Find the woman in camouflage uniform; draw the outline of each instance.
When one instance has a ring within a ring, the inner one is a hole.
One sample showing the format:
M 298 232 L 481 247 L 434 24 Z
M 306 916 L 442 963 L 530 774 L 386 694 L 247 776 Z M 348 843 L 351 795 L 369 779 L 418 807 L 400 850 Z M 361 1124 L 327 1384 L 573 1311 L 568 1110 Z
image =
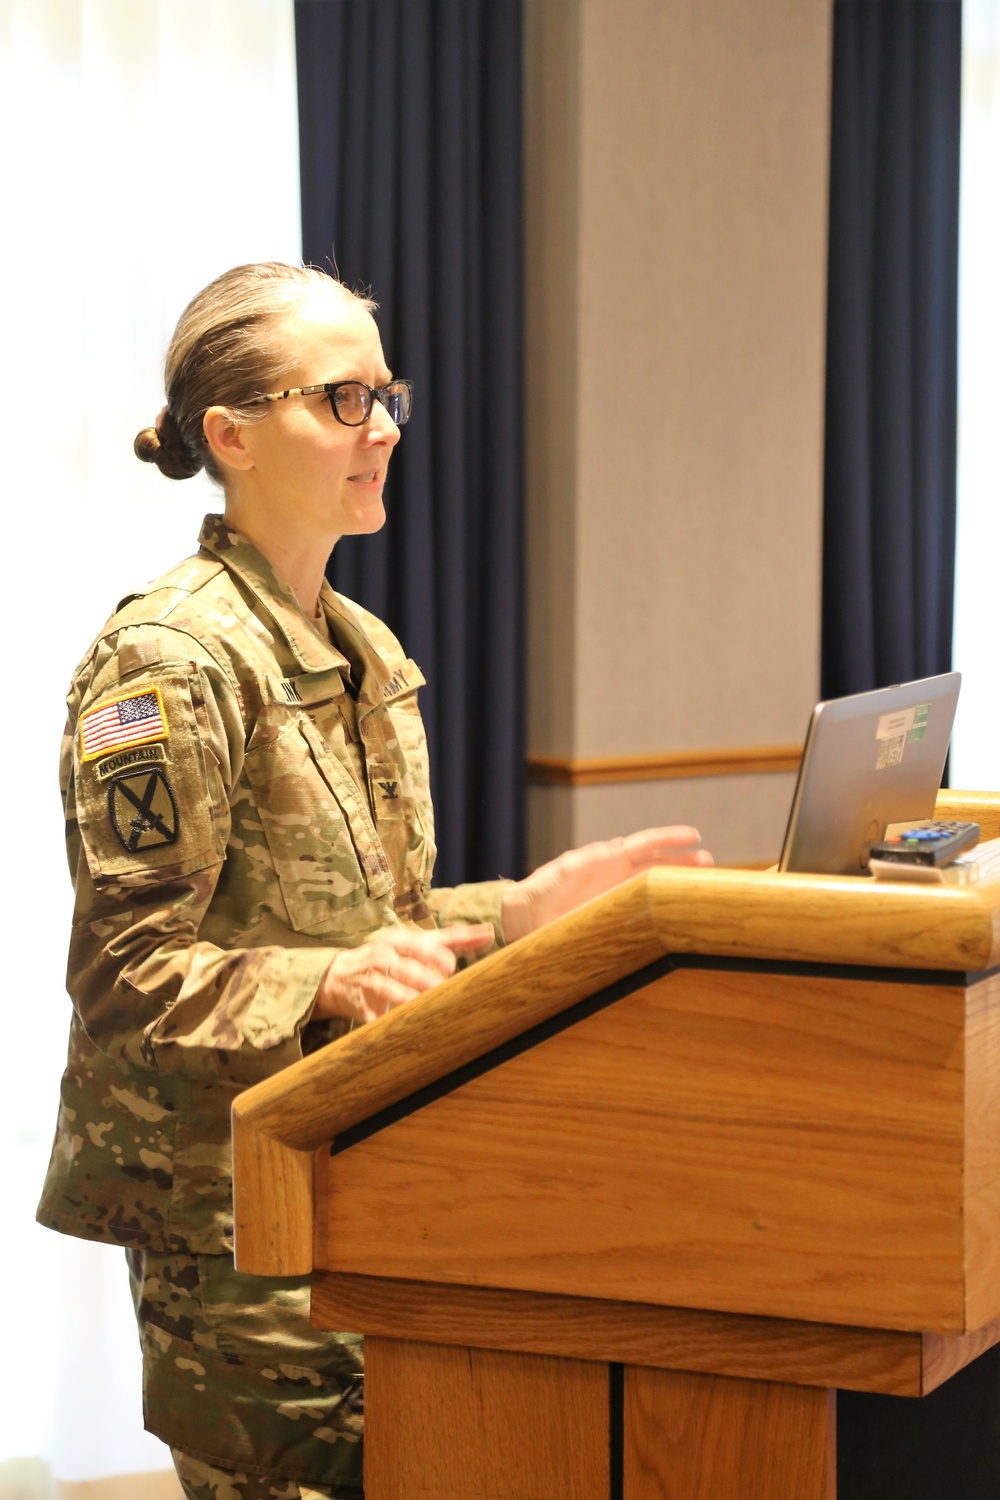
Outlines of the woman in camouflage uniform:
M 269 264 L 236 268 L 209 285 L 183 313 L 166 360 L 167 407 L 136 440 L 136 454 L 176 479 L 206 468 L 225 490 L 225 515 L 206 518 L 197 554 L 121 604 L 84 657 L 71 685 L 61 776 L 76 902 L 67 981 L 74 1007 L 59 1121 L 38 1219 L 63 1232 L 126 1246 L 143 1348 L 145 1426 L 171 1445 L 185 1494 L 203 1500 L 361 1496 L 362 1350 L 359 1336 L 321 1333 L 310 1326 L 307 1282 L 242 1276 L 233 1269 L 229 1112 L 237 1092 L 350 1029 L 410 1000 L 453 971 L 458 958 L 515 938 L 656 862 L 705 862 L 692 828 L 655 830 L 569 853 L 519 883 L 499 881 L 432 892 L 434 837 L 424 736 L 415 695 L 424 678 L 380 621 L 330 590 L 324 569 L 338 537 L 380 528 L 386 467 L 411 407 L 411 387 L 387 370 L 371 305 L 317 270 Z

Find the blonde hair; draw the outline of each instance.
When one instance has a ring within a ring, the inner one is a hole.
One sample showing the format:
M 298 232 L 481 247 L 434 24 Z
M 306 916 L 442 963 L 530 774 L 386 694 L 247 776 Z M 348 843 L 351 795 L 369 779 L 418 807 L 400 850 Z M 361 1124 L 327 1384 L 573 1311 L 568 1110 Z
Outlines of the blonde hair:
M 265 419 L 268 407 L 246 405 L 250 398 L 274 391 L 295 360 L 281 338 L 281 315 L 317 290 L 335 290 L 372 312 L 377 304 L 315 267 L 266 262 L 235 267 L 214 280 L 187 305 L 178 322 L 166 356 L 164 377 L 167 404 L 154 425 L 139 432 L 133 444 L 137 458 L 155 465 L 171 479 L 189 478 L 203 468 L 220 484 L 223 476 L 206 441 L 202 424 L 209 406 L 225 406 L 237 421 L 249 424 Z

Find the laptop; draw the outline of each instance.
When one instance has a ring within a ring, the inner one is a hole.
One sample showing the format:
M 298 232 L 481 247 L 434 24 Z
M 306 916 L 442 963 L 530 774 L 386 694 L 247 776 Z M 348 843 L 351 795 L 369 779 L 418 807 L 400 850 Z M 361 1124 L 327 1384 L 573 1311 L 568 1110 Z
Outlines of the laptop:
M 962 676 L 956 672 L 819 703 L 810 719 L 779 865 L 781 871 L 859 875 L 866 874 L 871 847 L 882 839 L 889 824 L 931 819 L 942 780 Z

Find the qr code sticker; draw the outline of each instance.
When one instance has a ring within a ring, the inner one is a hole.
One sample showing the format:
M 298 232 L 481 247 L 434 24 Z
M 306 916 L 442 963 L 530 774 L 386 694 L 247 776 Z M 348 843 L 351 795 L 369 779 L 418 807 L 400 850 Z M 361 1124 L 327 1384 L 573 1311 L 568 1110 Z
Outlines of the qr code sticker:
M 878 757 L 876 769 L 882 769 L 896 765 L 902 761 L 906 738 L 905 733 L 891 738 L 880 739 Z

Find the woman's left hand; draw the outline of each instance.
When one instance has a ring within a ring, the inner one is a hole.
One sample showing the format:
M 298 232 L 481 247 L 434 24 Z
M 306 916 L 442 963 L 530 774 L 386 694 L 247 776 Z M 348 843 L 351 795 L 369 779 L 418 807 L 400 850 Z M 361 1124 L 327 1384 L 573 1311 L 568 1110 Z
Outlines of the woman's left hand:
M 700 848 L 700 837 L 695 827 L 673 826 L 646 830 L 611 840 L 592 843 L 567 852 L 535 870 L 531 875 L 512 885 L 503 897 L 502 926 L 507 944 L 656 865 L 710 866 L 714 863 L 711 854 Z

